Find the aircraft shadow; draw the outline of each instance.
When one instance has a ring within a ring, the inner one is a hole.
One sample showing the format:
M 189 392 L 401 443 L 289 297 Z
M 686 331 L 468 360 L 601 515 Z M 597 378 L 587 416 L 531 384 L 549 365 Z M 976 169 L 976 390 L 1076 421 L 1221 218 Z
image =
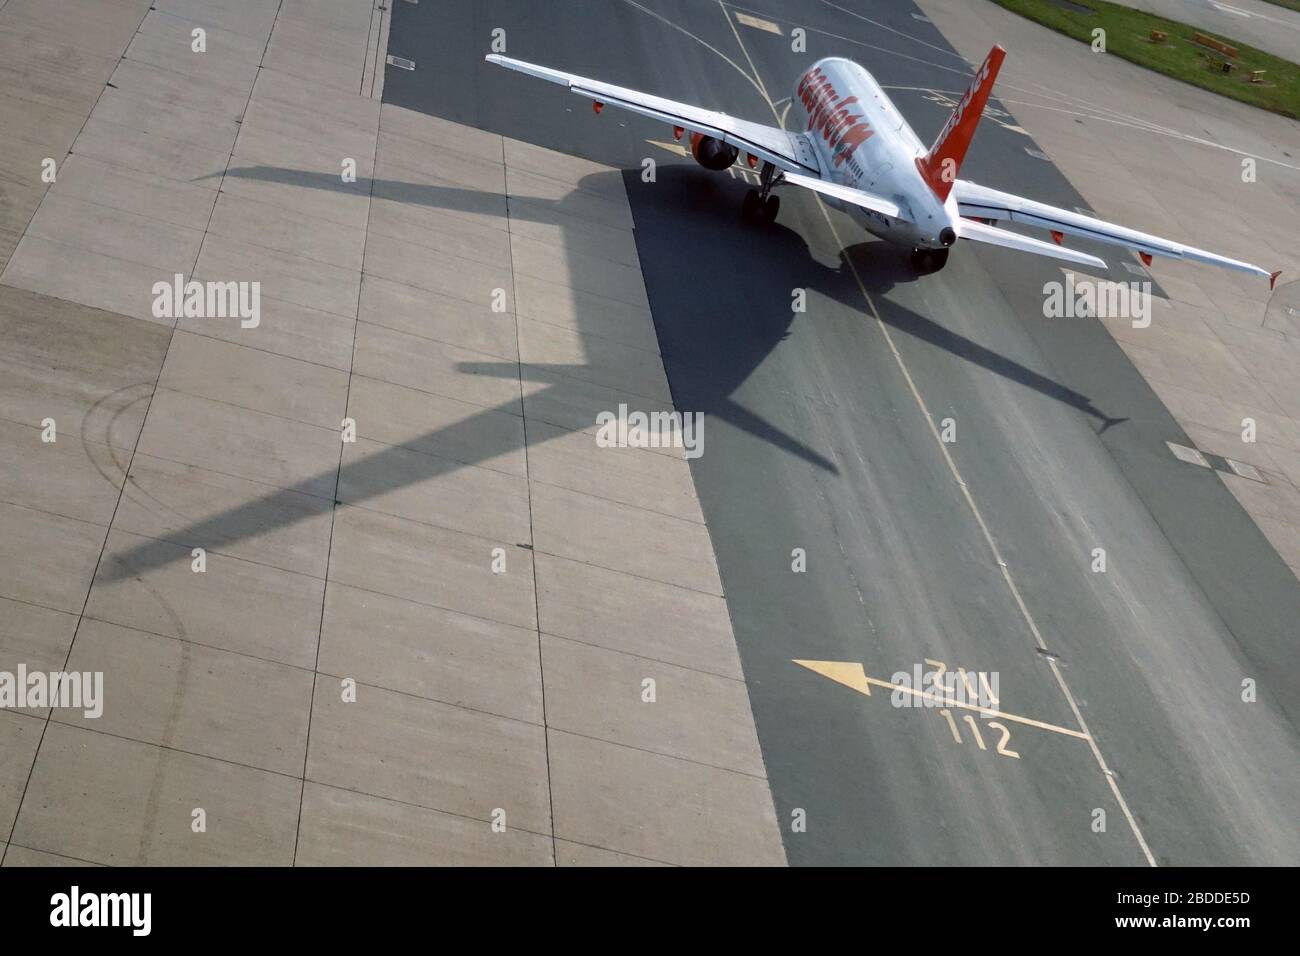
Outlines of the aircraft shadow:
M 660 167 L 665 196 L 677 196 L 661 211 L 698 238 L 695 248 L 678 249 L 685 262 L 707 272 L 717 268 L 720 257 L 734 269 L 737 256 L 748 256 L 744 307 L 696 309 L 658 326 L 665 365 L 695 365 L 685 397 L 673 392 L 678 408 L 722 420 L 827 473 L 839 473 L 828 457 L 739 403 L 733 396 L 788 334 L 795 315 L 790 306 L 791 274 L 799 277 L 803 285 L 860 311 L 861 295 L 848 281 L 846 260 L 850 255 L 868 291 L 880 295 L 899 283 L 917 279 L 906 259 L 884 243 L 864 243 L 842 251 L 836 268 L 820 264 L 797 233 L 777 223 L 758 230 L 741 222 L 737 211 L 741 185 L 687 165 Z M 110 560 L 105 573 L 107 580 L 125 579 L 189 556 L 177 546 L 220 548 L 330 512 L 336 501 L 356 505 L 411 484 L 519 451 L 519 436 L 499 428 L 499 414 L 517 415 L 518 403 L 510 402 L 346 463 L 338 471 L 333 499 L 319 496 L 321 481 L 333 481 L 334 469 L 214 515 L 171 533 L 168 540 L 146 542 Z M 1075 409 L 1109 426 L 1120 420 L 1108 418 L 1086 397 L 927 318 L 898 306 L 880 313 L 889 326 Z M 489 361 L 461 363 L 457 370 L 544 384 L 529 403 L 575 398 L 590 385 L 580 366 Z M 375 195 L 447 211 L 485 212 L 483 193 L 458 186 L 376 180 Z M 358 185 L 343 183 L 338 175 L 257 165 L 232 168 L 224 175 L 354 194 Z M 510 207 L 512 218 L 537 217 L 537 212 L 580 215 L 571 198 L 544 200 L 531 197 Z M 599 335 L 596 316 L 579 314 L 579 325 Z M 415 475 L 410 468 L 411 451 L 423 453 L 424 467 Z M 687 276 L 685 287 L 698 289 Z

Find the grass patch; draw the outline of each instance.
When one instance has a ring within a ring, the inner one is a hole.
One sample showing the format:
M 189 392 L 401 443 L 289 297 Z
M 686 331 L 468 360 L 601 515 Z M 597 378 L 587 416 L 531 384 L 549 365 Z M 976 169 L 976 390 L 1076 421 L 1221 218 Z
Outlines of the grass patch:
M 1290 10 L 1300 12 L 1300 0 L 1266 0 L 1264 1 Z
M 1160 73 L 1292 119 L 1300 119 L 1300 65 L 1207 31 L 1101 0 L 992 0 L 1000 6 L 1078 40 L 1091 44 L 1095 27 L 1105 29 L 1106 52 Z M 1211 66 L 1207 52 L 1219 61 L 1224 58 L 1191 41 L 1197 31 L 1235 46 L 1239 55 L 1227 59 L 1237 67 L 1228 75 Z M 1263 85 L 1248 82 L 1251 71 L 1265 70 Z M 1169 37 L 1163 44 L 1150 41 L 1151 31 L 1165 32 Z M 1300 0 L 1289 0 L 1299 7 Z

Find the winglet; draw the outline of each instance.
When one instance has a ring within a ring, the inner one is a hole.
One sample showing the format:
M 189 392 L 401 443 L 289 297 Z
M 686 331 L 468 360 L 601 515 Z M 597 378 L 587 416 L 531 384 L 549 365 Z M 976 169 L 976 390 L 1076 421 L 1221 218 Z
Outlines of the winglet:
M 1270 289 L 1273 290 L 1276 288 L 1277 281 L 1282 272 L 1282 270 L 1271 272 L 1270 277 Z
M 1000 67 L 1006 55 L 1005 49 L 998 45 L 993 47 L 982 66 L 976 73 L 972 84 L 960 101 L 927 155 L 917 160 L 919 170 L 934 193 L 942 200 L 946 201 L 983 113 Z

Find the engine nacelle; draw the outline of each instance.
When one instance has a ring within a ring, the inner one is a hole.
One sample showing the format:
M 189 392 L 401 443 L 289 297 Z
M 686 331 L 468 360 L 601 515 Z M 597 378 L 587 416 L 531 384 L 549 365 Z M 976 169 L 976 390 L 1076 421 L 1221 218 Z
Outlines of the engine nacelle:
M 691 152 L 696 161 L 704 168 L 715 171 L 725 170 L 734 164 L 739 154 L 739 148 L 700 133 L 691 133 Z

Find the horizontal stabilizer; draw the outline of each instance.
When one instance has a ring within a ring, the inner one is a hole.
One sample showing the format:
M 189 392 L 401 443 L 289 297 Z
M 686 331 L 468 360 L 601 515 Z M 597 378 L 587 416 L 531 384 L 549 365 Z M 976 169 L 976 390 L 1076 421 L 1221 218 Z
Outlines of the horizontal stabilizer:
M 793 173 L 786 173 L 782 179 L 785 181 L 895 219 L 906 219 L 896 204 L 867 192 L 816 178 Z

